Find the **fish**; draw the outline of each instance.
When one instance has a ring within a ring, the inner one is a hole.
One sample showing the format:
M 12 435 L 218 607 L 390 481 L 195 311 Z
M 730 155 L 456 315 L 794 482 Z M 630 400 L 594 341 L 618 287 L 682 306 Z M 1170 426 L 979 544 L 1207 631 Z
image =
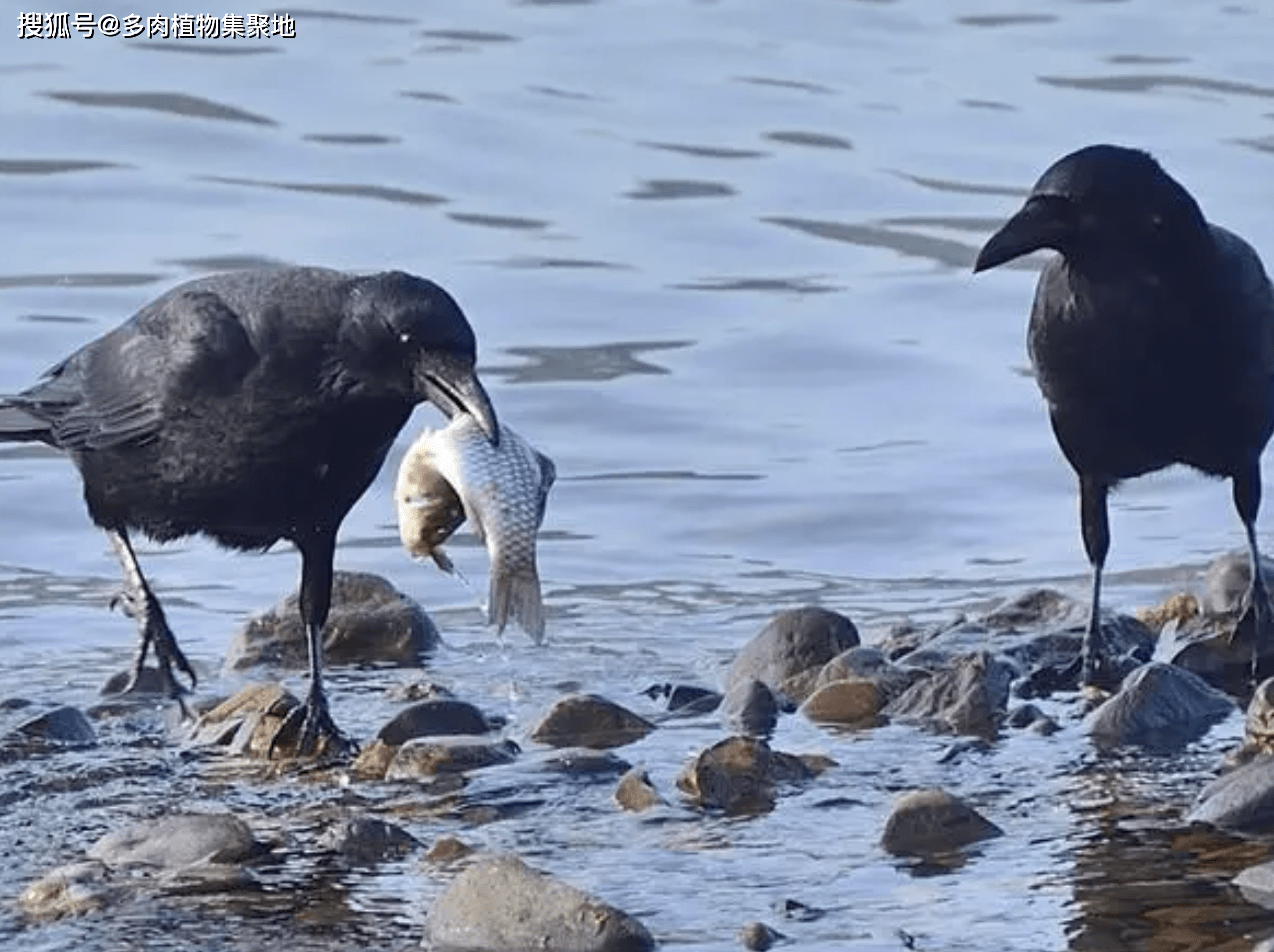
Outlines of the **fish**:
M 442 571 L 454 573 L 454 565 L 441 546 L 466 519 L 478 540 L 486 546 L 490 564 L 488 620 L 501 634 L 512 618 L 538 644 L 543 642 L 546 624 L 536 558 L 537 536 L 545 516 L 549 492 L 556 479 L 556 465 L 508 426 L 499 424 L 499 444 L 494 447 L 472 417 L 461 412 L 443 428 L 422 430 L 399 465 L 395 493 L 400 540 L 411 556 L 431 558 Z

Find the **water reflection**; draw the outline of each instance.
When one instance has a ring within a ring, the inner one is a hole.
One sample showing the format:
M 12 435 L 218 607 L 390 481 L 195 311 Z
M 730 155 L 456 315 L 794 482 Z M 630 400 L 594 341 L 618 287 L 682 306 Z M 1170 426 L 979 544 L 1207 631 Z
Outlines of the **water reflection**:
M 1039 76 L 1038 81 L 1046 85 L 1083 90 L 1122 93 L 1144 93 L 1165 90 L 1184 90 L 1203 93 L 1213 93 L 1219 96 L 1238 95 L 1265 98 L 1274 98 L 1274 88 L 1233 81 L 1169 74 L 1122 74 L 1100 77 Z
M 333 183 L 276 181 L 213 175 L 199 175 L 195 179 L 219 184 L 344 197 L 360 198 L 406 205 L 431 206 L 445 203 L 447 199 L 438 195 L 377 184 Z
M 99 108 L 120 108 L 153 111 L 182 117 L 268 126 L 279 125 L 275 120 L 237 107 L 216 102 L 202 97 L 181 93 L 140 92 L 135 93 L 56 90 L 41 93 L 47 98 L 83 106 Z

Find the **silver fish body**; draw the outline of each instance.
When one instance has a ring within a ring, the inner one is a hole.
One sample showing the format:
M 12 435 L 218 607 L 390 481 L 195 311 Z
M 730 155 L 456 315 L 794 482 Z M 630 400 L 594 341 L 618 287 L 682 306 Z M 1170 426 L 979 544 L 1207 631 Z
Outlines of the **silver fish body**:
M 502 632 L 511 617 L 538 643 L 544 638 L 545 620 L 536 559 L 537 535 L 545 514 L 548 494 L 557 475 L 553 462 L 509 428 L 501 424 L 499 445 L 493 447 L 471 416 L 459 414 L 444 428 L 423 430 L 400 463 L 395 495 L 402 543 L 412 555 L 429 556 L 445 571 L 451 571 L 451 561 L 439 547 L 467 517 L 476 536 L 486 545 L 490 562 L 488 620 Z

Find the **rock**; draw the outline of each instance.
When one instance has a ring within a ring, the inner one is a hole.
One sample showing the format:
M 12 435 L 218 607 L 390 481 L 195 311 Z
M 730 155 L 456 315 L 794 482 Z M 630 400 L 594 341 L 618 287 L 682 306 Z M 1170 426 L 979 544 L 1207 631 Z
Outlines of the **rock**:
M 414 704 L 399 712 L 381 728 L 377 735 L 377 739 L 389 745 L 397 746 L 413 738 L 425 736 L 476 735 L 489 732 L 490 726 L 481 711 L 470 703 L 452 699 L 431 699 Z
M 1009 711 L 1005 721 L 1006 726 L 1013 729 L 1023 729 L 1030 728 L 1042 721 L 1052 720 L 1033 704 L 1027 703 L 1018 706 Z
M 894 855 L 926 856 L 954 851 L 974 843 L 1001 835 L 1003 831 L 962 800 L 941 789 L 933 788 L 913 791 L 897 800 L 887 820 L 881 842 L 884 849 Z
M 916 682 L 928 676 L 929 672 L 920 668 L 899 666 L 892 663 L 879 647 L 859 646 L 842 653 L 829 661 L 819 672 L 815 682 L 815 689 L 840 680 L 867 679 L 875 684 L 882 698 L 882 704 L 887 703 L 904 692 Z
M 1160 661 L 1169 662 L 1197 674 L 1211 685 L 1234 697 L 1246 697 L 1252 682 L 1252 663 L 1254 644 L 1258 649 L 1258 677 L 1262 680 L 1274 673 L 1274 645 L 1255 645 L 1255 628 L 1253 615 L 1231 616 L 1206 614 L 1184 622 L 1170 622 L 1162 629 L 1154 657 Z
M 1268 909 L 1274 909 L 1274 861 L 1268 861 L 1243 870 L 1234 877 L 1233 883 L 1248 901 Z
M 176 869 L 202 863 L 219 864 L 238 864 L 256 859 L 267 851 L 267 847 L 256 839 L 246 823 L 229 813 L 170 814 L 157 820 L 136 822 L 102 837 L 88 851 L 88 856 L 111 866 L 142 864 L 167 869 Z
M 585 747 L 603 749 L 623 746 L 645 737 L 656 726 L 620 705 L 594 694 L 577 694 L 566 696 L 557 700 L 529 736 L 536 742 L 555 747 Z
M 429 862 L 441 864 L 453 863 L 461 859 L 466 858 L 474 853 L 474 849 L 456 837 L 452 836 L 442 836 L 437 839 L 427 852 L 426 858 Z
M 752 952 L 766 952 L 777 942 L 783 940 L 787 937 L 763 923 L 754 921 L 743 924 L 739 931 L 738 936 L 741 945 Z
M 1204 788 L 1186 817 L 1186 821 L 1205 823 L 1219 828 L 1240 832 L 1263 833 L 1269 831 L 1274 824 L 1274 756 L 1263 755 L 1215 779 Z
M 419 840 L 402 828 L 373 817 L 362 816 L 342 821 L 327 831 L 320 839 L 321 846 L 341 855 L 348 862 L 358 865 L 373 865 L 382 861 L 400 859 L 420 846 Z
M 778 785 L 811 779 L 827 767 L 828 761 L 815 758 L 803 758 L 773 750 L 764 740 L 742 736 L 728 738 L 700 753 L 680 774 L 676 785 L 700 807 L 722 811 L 728 815 L 749 815 L 767 812 L 776 804 Z
M 19 895 L 18 904 L 24 915 L 32 919 L 44 921 L 96 911 L 115 903 L 128 894 L 126 884 L 116 881 L 116 877 L 104 863 L 89 860 L 59 867 L 27 886 Z
M 614 753 L 607 751 L 599 751 L 587 748 L 567 748 L 560 750 L 543 761 L 543 767 L 547 770 L 574 777 L 605 780 L 622 775 L 631 768 L 631 764 Z
M 434 649 L 440 639 L 436 628 L 422 608 L 378 575 L 337 571 L 334 577 L 331 612 L 324 627 L 324 659 L 327 666 L 385 663 L 400 665 L 417 665 L 424 654 Z M 302 669 L 308 662 L 308 652 L 296 594 L 292 593 L 272 609 L 250 620 L 237 634 L 226 659 L 228 667 L 238 670 L 261 664 Z
M 392 781 L 412 779 L 436 774 L 465 772 L 514 761 L 520 752 L 519 746 L 510 740 L 492 741 L 485 738 L 459 735 L 445 738 L 414 738 L 397 749 L 385 772 L 384 779 Z
M 425 945 L 438 950 L 463 949 L 467 952 L 507 952 L 536 949 L 564 952 L 642 952 L 655 948 L 654 938 L 639 921 L 567 884 L 529 866 L 512 854 L 487 857 L 464 870 L 430 908 L 425 921 Z
M 771 688 L 762 681 L 751 679 L 737 682 L 726 692 L 720 706 L 721 714 L 732 730 L 748 736 L 768 737 L 776 727 L 781 704 Z
M 1267 678 L 1256 687 L 1250 700 L 1246 712 L 1244 738 L 1237 749 L 1226 755 L 1226 766 L 1231 767 L 1244 763 L 1264 754 L 1274 754 L 1274 678 Z
M 674 685 L 669 683 L 653 684 L 641 693 L 654 700 L 663 697 L 667 700 L 666 708 L 668 712 L 686 715 L 709 713 L 717 709 L 723 697 L 720 693 L 704 688 L 686 685 Z
M 161 675 L 158 669 L 152 666 L 144 666 L 130 694 L 144 696 L 162 695 L 166 689 Z M 120 671 L 108 678 L 100 690 L 101 696 L 114 696 L 121 695 L 133 676 L 132 668 Z
M 214 707 L 198 719 L 193 729 L 195 743 L 228 747 L 234 754 L 265 758 L 271 756 L 271 747 L 287 715 L 300 704 L 299 700 L 281 685 L 270 683 L 254 683 L 246 686 L 234 695 Z M 276 756 L 287 753 L 287 748 L 279 747 L 275 751 Z
M 659 806 L 665 806 L 666 802 L 655 789 L 646 771 L 635 766 L 627 771 L 619 781 L 614 794 L 615 801 L 623 808 L 632 812 L 640 812 Z
M 449 688 L 429 680 L 414 680 L 409 682 L 394 685 L 386 689 L 385 694 L 386 699 L 396 702 L 412 703 L 421 701 L 434 700 L 454 699 L 455 695 Z
M 844 615 L 816 606 L 779 611 L 737 654 L 726 675 L 725 681 L 727 693 L 738 684 L 756 680 L 763 682 L 776 692 L 786 695 L 798 703 L 803 702 L 811 692 L 820 668 L 837 655 L 859 644 L 859 635 L 853 622 Z
M 1231 551 L 1216 558 L 1205 570 L 1203 582 L 1204 592 L 1201 601 L 1203 614 L 1213 616 L 1237 616 L 1245 609 L 1244 603 L 1251 577 L 1248 552 L 1244 549 Z M 1263 557 L 1262 562 L 1263 574 L 1267 580 L 1274 581 L 1274 561 Z
M 1206 734 L 1208 730 L 1235 710 L 1235 703 L 1194 674 L 1174 665 L 1152 662 L 1136 669 L 1125 678 L 1118 692 L 1106 700 L 1086 718 L 1085 729 L 1097 744 L 1108 747 L 1131 745 L 1163 750 L 1178 749 Z
M 882 722 L 881 711 L 885 702 L 885 696 L 875 682 L 867 678 L 855 677 L 824 683 L 813 692 L 801 707 L 801 712 L 809 719 L 817 723 L 832 724 L 855 728 L 873 728 Z
M 6 744 L 16 740 L 23 746 L 90 746 L 96 743 L 96 733 L 85 715 L 77 708 L 63 705 L 52 709 L 24 721 L 15 728 L 11 737 L 6 739 Z
M 939 730 L 993 739 L 1005 714 L 1014 670 L 1006 663 L 983 651 L 952 659 L 948 668 L 936 672 L 929 678 L 918 682 L 886 706 L 883 713 L 890 718 L 921 723 Z

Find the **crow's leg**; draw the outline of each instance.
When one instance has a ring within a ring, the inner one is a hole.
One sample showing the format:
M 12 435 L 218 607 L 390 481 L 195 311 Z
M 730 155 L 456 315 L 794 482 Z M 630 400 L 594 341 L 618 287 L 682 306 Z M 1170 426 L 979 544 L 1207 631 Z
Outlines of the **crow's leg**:
M 1271 629 L 1274 618 L 1268 590 L 1262 569 L 1262 562 L 1256 535 L 1256 521 L 1260 506 L 1262 489 L 1259 456 L 1233 477 L 1233 499 L 1245 531 L 1249 556 L 1250 580 L 1245 602 L 1244 616 L 1251 614 L 1254 634 L 1251 664 L 1251 678 L 1254 687 L 1257 681 L 1260 652 L 1274 634 Z
M 137 689 L 148 650 L 153 645 L 165 691 L 169 697 L 176 699 L 182 707 L 183 714 L 188 714 L 181 699 L 186 690 L 178 681 L 174 672 L 174 666 L 189 678 L 192 688 L 197 685 L 197 676 L 178 645 L 165 617 L 164 611 L 142 572 L 125 530 L 121 528 L 106 530 L 122 568 L 125 588 L 119 600 L 125 612 L 138 623 L 140 640 L 132 674 L 124 690 L 125 694 Z
M 300 588 L 300 608 L 308 643 L 310 683 L 307 697 L 303 704 L 289 713 L 269 746 L 271 755 L 278 744 L 293 735 L 297 735 L 296 750 L 298 755 L 323 754 L 330 757 L 339 757 L 356 750 L 356 745 L 340 731 L 331 716 L 322 681 L 323 655 L 322 631 L 329 612 L 332 592 L 335 531 L 309 538 L 298 544 L 303 559 Z
M 1105 480 L 1080 474 L 1081 525 L 1084 544 L 1092 574 L 1092 588 L 1089 618 L 1082 645 L 1081 686 L 1096 685 L 1104 676 L 1109 665 L 1101 629 L 1100 598 L 1102 573 L 1110 542 L 1107 506 L 1109 485 Z

